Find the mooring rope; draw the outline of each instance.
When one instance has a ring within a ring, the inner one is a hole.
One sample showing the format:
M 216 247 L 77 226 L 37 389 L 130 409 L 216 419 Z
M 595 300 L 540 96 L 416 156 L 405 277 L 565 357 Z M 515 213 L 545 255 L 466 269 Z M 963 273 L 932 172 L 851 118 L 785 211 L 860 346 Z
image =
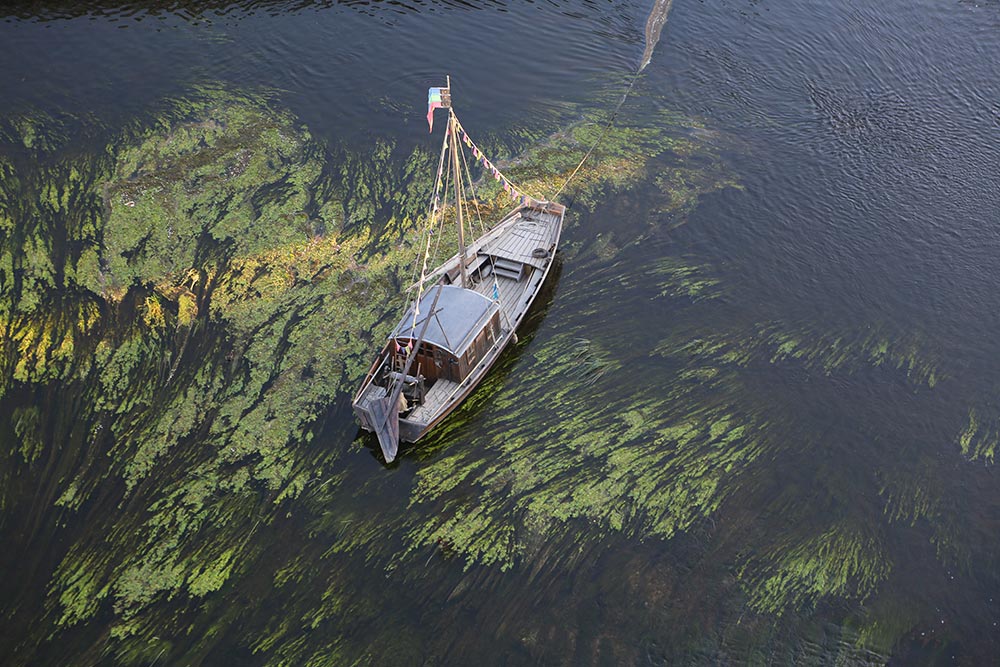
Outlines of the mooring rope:
M 504 174 L 487 158 L 485 154 L 471 139 L 459 121 L 458 126 L 462 133 L 464 143 L 472 149 L 477 159 L 482 165 L 485 172 L 491 172 L 502 182 L 509 187 L 515 199 L 530 200 L 536 202 L 555 201 L 580 170 L 596 149 L 614 123 L 621 109 L 631 93 L 644 65 L 638 68 L 630 77 L 629 83 L 622 97 L 619 101 L 601 132 L 587 152 L 551 199 L 543 199 L 526 194 L 520 185 L 516 184 Z
M 616 106 L 604 128 L 582 159 L 553 197 L 556 200 L 576 175 L 598 146 L 614 123 L 620 111 L 633 89 L 635 84 L 642 72 L 649 63 L 654 49 L 660 37 L 661 32 L 672 4 L 672 0 L 655 0 L 645 27 L 645 47 L 638 66 L 636 70 L 630 77 L 629 83 L 621 99 Z
M 554 200 L 558 198 L 583 166 L 603 139 L 616 120 L 617 116 L 631 92 L 636 82 L 640 75 L 642 68 L 640 67 L 635 73 L 631 75 L 629 84 L 625 92 L 612 113 L 608 121 L 599 135 L 590 148 L 556 193 L 552 198 Z

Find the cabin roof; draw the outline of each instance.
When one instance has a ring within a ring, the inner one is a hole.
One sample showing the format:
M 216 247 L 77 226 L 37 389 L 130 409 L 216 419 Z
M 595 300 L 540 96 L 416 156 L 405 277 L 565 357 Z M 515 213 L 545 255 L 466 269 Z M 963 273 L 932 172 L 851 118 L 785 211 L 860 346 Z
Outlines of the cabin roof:
M 418 338 L 439 289 L 441 293 L 423 339 L 458 356 L 462 355 L 492 315 L 499 308 L 498 304 L 477 292 L 454 285 L 442 285 L 433 287 L 422 296 L 415 328 L 413 324 L 413 306 L 409 307 L 405 315 L 392 334 L 392 338 Z

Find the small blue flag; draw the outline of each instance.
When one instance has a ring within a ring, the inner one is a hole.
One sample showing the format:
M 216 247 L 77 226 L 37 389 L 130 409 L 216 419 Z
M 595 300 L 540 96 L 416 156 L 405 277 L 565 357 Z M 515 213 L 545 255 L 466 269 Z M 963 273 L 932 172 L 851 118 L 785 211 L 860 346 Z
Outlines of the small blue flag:
M 495 283 L 493 287 L 493 300 L 498 301 L 499 299 L 499 293 L 497 284 Z

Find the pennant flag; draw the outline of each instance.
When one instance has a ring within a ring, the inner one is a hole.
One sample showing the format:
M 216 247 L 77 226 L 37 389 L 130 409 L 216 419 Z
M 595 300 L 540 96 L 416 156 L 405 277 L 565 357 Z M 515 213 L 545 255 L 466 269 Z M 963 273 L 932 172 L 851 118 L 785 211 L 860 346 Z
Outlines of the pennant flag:
M 448 89 L 439 87 L 431 87 L 428 91 L 428 107 L 427 118 L 429 126 L 429 132 L 433 132 L 433 111 L 438 108 L 445 108 L 442 95 Z
M 494 302 L 499 300 L 499 296 L 498 285 L 495 283 L 493 287 L 493 298 Z
M 500 181 L 501 179 L 501 175 L 499 171 L 499 170 L 494 167 L 493 172 L 493 173 L 495 180 Z
M 393 339 L 394 344 L 396 353 L 397 353 L 401 352 L 401 348 L 397 340 Z
M 503 187 L 505 191 L 505 192 L 510 193 L 511 189 L 510 183 L 505 179 L 503 181 Z

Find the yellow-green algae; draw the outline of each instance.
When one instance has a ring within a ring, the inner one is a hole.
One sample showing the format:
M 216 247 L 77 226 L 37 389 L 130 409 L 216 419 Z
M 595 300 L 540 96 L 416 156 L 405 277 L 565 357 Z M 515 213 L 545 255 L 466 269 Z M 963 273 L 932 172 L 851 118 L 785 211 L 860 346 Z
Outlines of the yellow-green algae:
M 993 464 L 998 442 L 997 428 L 982 424 L 975 409 L 970 409 L 968 415 L 968 423 L 958 437 L 958 444 L 963 455 L 970 460 Z
M 164 105 L 152 124 L 138 124 L 113 137 L 105 154 L 95 157 L 45 159 L 44 120 L 21 134 L 40 162 L 33 172 L 2 161 L 3 179 L 5 382 L 24 387 L 56 381 L 67 383 L 91 405 L 79 423 L 59 422 L 45 440 L 71 435 L 83 456 L 61 462 L 62 473 L 49 492 L 49 503 L 70 512 L 84 512 L 91 502 L 117 503 L 116 517 L 93 517 L 99 525 L 69 548 L 51 580 L 49 606 L 59 627 L 88 623 L 101 608 L 112 610 L 114 653 L 122 662 L 149 661 L 175 649 L 159 635 L 182 636 L 196 631 L 166 620 L 165 607 L 194 610 L 235 577 L 246 577 L 261 548 L 249 540 L 234 545 L 231 535 L 251 535 L 316 480 L 317 463 L 338 457 L 312 445 L 318 415 L 364 373 L 372 344 L 392 324 L 384 316 L 398 298 L 397 287 L 412 258 L 408 240 L 428 196 L 430 155 L 416 150 L 401 157 L 390 142 L 380 141 L 367 157 L 335 151 L 336 168 L 324 162 L 324 151 L 292 117 L 261 99 L 207 89 Z M 620 188 L 643 176 L 653 132 L 618 130 L 573 188 L 580 194 L 602 184 Z M 42 456 L 36 413 L 27 410 L 17 421 L 22 458 L 28 464 Z M 548 158 L 523 158 L 514 173 L 533 189 L 552 176 Z M 484 512 L 482 532 L 491 534 L 480 555 L 488 561 L 496 536 L 513 533 Z M 565 135 L 578 149 L 592 138 L 583 124 Z M 300 653 L 291 644 L 274 650 L 278 664 Z M 111 499 L 105 477 L 125 482 L 117 501 Z M 348 550 L 359 524 L 328 555 Z M 454 523 L 472 535 L 480 531 L 472 520 Z M 380 539 L 379 528 L 358 544 L 373 545 Z M 557 153 L 558 136 L 545 149 Z
M 646 285 L 618 281 L 616 266 L 647 230 L 606 236 L 574 254 L 597 289 L 562 292 L 560 307 L 577 313 L 562 331 L 529 348 L 530 380 L 497 374 L 418 450 L 417 476 L 407 511 L 397 518 L 345 505 L 338 449 L 315 441 L 326 406 L 342 401 L 366 368 L 371 349 L 386 331 L 413 253 L 409 245 L 429 190 L 429 154 L 380 141 L 366 157 L 335 149 L 332 158 L 273 100 L 205 90 L 166 105 L 155 123 L 128 128 L 98 160 L 51 160 L 31 174 L 6 163 L 0 212 L 4 235 L 3 277 L 5 386 L 31 387 L 66 381 L 88 402 L 79 424 L 54 423 L 47 432 L 30 410 L 17 413 L 19 460 L 54 461 L 51 443 L 64 438 L 83 453 L 65 460 L 39 496 L 42 505 L 87 515 L 96 525 L 69 547 L 51 579 L 47 609 L 60 626 L 85 626 L 104 609 L 111 615 L 110 650 L 122 664 L 197 659 L 251 614 L 218 595 L 262 578 L 285 610 L 256 625 L 257 636 L 238 640 L 264 662 L 283 664 L 379 663 L 385 656 L 415 654 L 424 643 L 410 628 L 387 627 L 362 635 L 350 631 L 379 624 L 382 600 L 348 573 L 354 561 L 414 583 L 428 559 L 457 560 L 465 571 L 448 598 L 476 588 L 483 571 L 539 572 L 582 564 L 602 539 L 667 540 L 711 529 L 739 497 L 754 493 L 754 472 L 792 451 L 787 412 L 756 393 L 752 369 L 798 364 L 814 378 L 869 368 L 897 368 L 918 387 L 930 390 L 943 376 L 916 339 L 769 321 L 723 330 L 679 326 L 675 332 L 592 331 L 589 322 L 608 290 L 652 290 L 641 295 L 683 312 L 723 301 L 724 280 L 697 257 L 665 257 L 648 267 Z M 861 511 L 814 522 L 818 530 L 782 541 L 754 535 L 761 554 L 735 558 L 742 593 L 753 611 L 779 615 L 832 600 L 873 600 L 892 569 L 879 525 Z M 597 206 L 602 195 L 651 180 L 664 188 L 661 208 L 673 223 L 681 222 L 703 193 L 735 184 L 714 151 L 689 133 L 616 126 L 568 191 L 577 208 Z M 500 166 L 531 193 L 552 195 L 596 135 L 599 125 L 584 120 Z M 954 516 L 935 492 L 918 492 L 900 475 L 887 475 L 881 494 L 887 523 L 931 523 L 942 546 L 957 540 L 940 526 Z M 274 565 L 262 545 L 292 531 L 305 554 Z M 487 178 L 479 194 L 488 208 L 506 203 Z M 33 126 L 27 144 L 46 147 L 42 122 Z M 18 240 L 10 236 L 28 218 L 41 226 Z M 71 242 L 66 253 L 48 239 L 58 228 Z M 301 530 L 283 527 L 300 512 L 309 517 Z M 88 512 L 89 503 L 113 511 L 103 518 Z M 29 207 L 19 195 L 25 190 L 37 193 Z M 476 430 L 461 415 L 476 414 Z
M 834 524 L 821 533 L 778 548 L 743 566 L 739 574 L 747 583 L 750 604 L 759 609 L 774 613 L 780 613 L 805 603 L 814 603 L 822 597 L 833 596 L 865 600 L 891 572 L 892 563 L 888 560 L 880 537 L 864 528 L 845 524 Z
M 157 621 L 142 616 L 154 601 L 176 599 L 186 589 L 192 600 L 211 594 L 246 567 L 255 547 L 232 548 L 223 536 L 242 529 L 249 535 L 258 504 L 276 504 L 299 493 L 311 473 L 287 446 L 309 447 L 309 426 L 337 394 L 343 377 L 355 381 L 366 364 L 368 341 L 392 292 L 390 277 L 407 255 L 358 263 L 368 239 L 363 236 L 337 237 L 342 221 L 336 202 L 314 203 L 311 193 L 326 190 L 320 148 L 288 116 L 242 96 L 205 94 L 178 103 L 159 126 L 125 132 L 119 149 L 85 167 L 61 162 L 43 172 L 38 198 L 26 204 L 18 189 L 33 186 L 19 181 L 5 162 L 4 202 L 20 202 L 4 208 L 5 256 L 14 269 L 4 273 L 6 381 L 27 384 L 72 380 L 91 399 L 94 412 L 78 427 L 87 430 L 85 450 L 109 454 L 110 474 L 125 480 L 121 507 L 147 507 L 145 512 L 128 512 L 112 529 L 72 546 L 55 574 L 50 591 L 60 625 L 80 624 L 110 600 L 117 619 L 111 637 L 153 636 Z M 51 503 L 77 511 L 104 485 L 89 462 L 60 479 Z M 22 454 L 28 464 L 40 457 L 37 413 L 28 409 L 17 421 Z M 61 254 L 54 231 L 60 224 L 79 259 Z M 45 233 L 29 234 L 28 219 L 51 225 Z M 53 303 L 66 290 L 80 294 L 79 302 Z M 208 353 L 216 358 L 193 366 L 182 361 Z M 232 354 L 214 354 L 221 345 Z

